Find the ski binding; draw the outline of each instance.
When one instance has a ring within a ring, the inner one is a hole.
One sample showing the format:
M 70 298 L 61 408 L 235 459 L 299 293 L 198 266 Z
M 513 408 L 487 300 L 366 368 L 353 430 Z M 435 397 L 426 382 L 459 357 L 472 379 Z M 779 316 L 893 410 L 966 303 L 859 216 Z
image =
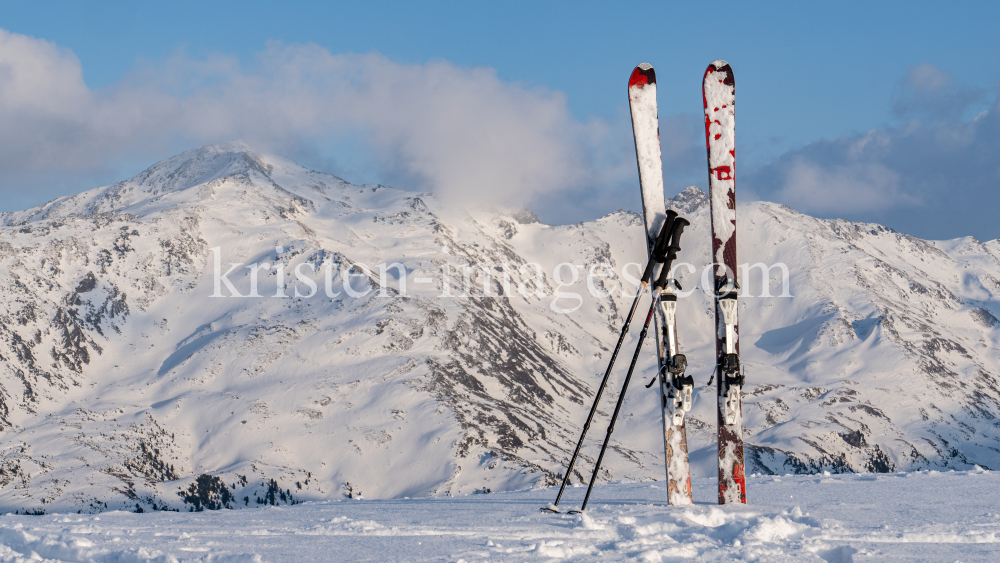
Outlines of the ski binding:
M 668 391 L 665 402 L 669 412 L 674 426 L 682 425 L 685 414 L 691 410 L 692 405 L 693 379 L 690 375 L 684 375 L 687 365 L 686 355 L 676 353 L 669 361 L 666 367 L 669 372 L 669 376 L 665 378 L 668 382 Z
M 725 407 L 724 416 L 726 425 L 731 425 L 735 424 L 739 413 L 740 405 L 740 394 L 745 378 L 741 372 L 734 375 L 725 374 L 725 381 L 726 388 L 725 397 Z
M 736 423 L 740 407 L 740 395 L 745 378 L 742 372 L 738 355 L 735 351 L 735 327 L 737 315 L 737 297 L 739 286 L 735 279 L 727 278 L 719 280 L 717 287 L 717 296 L 719 309 L 722 314 L 725 331 L 726 352 L 720 359 L 718 369 L 725 385 L 724 404 L 724 420 L 726 425 L 732 425 Z

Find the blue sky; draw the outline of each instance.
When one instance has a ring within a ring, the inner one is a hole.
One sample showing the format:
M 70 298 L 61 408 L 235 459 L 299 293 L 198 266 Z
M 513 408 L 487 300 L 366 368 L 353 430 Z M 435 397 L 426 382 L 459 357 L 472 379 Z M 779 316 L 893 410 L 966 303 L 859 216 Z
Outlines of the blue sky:
M 0 115 L 0 189 L 0 210 L 18 209 L 130 176 L 156 161 L 196 145 L 235 138 L 358 183 L 373 182 L 452 195 L 470 193 L 486 201 L 498 193 L 534 208 L 548 222 L 573 222 L 639 206 L 625 83 L 634 64 L 648 60 L 657 70 L 667 196 L 692 184 L 706 186 L 700 122 L 700 79 L 706 64 L 719 57 L 730 61 L 737 75 L 739 184 L 741 197 L 780 201 L 808 214 L 878 222 L 921 237 L 946 238 L 971 234 L 985 240 L 1000 237 L 991 209 L 1000 206 L 1000 130 L 996 97 L 1000 76 L 1000 43 L 993 28 L 1000 17 L 998 3 L 972 2 L 933 6 L 910 2 L 849 2 L 813 7 L 801 2 L 737 3 L 558 3 L 516 2 L 340 3 L 174 2 L 10 2 L 0 5 L 0 67 L 18 60 L 29 78 L 0 77 L 0 86 L 10 91 Z M 372 99 L 393 107 L 380 113 Z M 3 80 L 30 80 L 17 88 Z

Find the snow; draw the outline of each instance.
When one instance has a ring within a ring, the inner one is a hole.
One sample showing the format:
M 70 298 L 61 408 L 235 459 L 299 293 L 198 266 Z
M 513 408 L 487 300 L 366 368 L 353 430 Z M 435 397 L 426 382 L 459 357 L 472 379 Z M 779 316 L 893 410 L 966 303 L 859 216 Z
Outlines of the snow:
M 668 507 L 662 482 L 601 484 L 596 487 L 587 513 L 575 515 L 539 512 L 555 496 L 554 488 L 440 498 L 322 501 L 293 506 L 194 513 L 163 512 L 136 514 L 115 511 L 98 515 L 56 514 L 41 516 L 7 515 L 0 517 L 0 561 L 210 561 L 215 562 L 404 561 L 733 561 L 845 563 L 880 562 L 996 561 L 1000 530 L 1000 473 L 978 470 L 963 472 L 923 472 L 871 475 L 749 476 L 748 481 L 754 500 L 751 505 L 716 505 L 714 479 L 694 479 L 695 505 Z M 570 508 L 583 499 L 584 487 L 569 489 L 562 508 Z

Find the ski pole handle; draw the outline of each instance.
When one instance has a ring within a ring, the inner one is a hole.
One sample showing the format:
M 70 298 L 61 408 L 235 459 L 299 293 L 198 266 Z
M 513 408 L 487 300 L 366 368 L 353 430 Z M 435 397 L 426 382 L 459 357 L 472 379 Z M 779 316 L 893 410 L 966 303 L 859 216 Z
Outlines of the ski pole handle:
M 667 213 L 666 218 L 653 246 L 650 255 L 646 268 L 641 279 L 644 285 L 649 281 L 657 264 L 663 262 L 669 251 L 671 235 L 675 218 L 677 217 L 677 213 L 670 209 Z
M 667 210 L 666 217 L 661 232 L 651 250 L 652 257 L 657 263 L 662 263 L 665 259 L 669 250 L 670 240 L 674 227 L 674 223 L 678 215 L 674 210 Z
M 686 219 L 677 217 L 673 222 L 670 242 L 665 260 L 659 276 L 654 285 L 657 289 L 665 287 L 672 267 L 672 262 L 676 259 L 678 250 L 681 250 L 679 244 L 684 228 L 691 224 Z

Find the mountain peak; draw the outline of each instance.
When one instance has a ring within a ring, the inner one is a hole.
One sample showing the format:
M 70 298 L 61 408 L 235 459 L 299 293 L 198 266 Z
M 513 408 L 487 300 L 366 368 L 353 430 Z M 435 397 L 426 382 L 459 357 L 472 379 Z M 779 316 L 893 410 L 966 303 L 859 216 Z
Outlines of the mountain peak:
M 121 183 L 122 185 L 135 184 L 141 191 L 154 195 L 166 192 L 183 190 L 221 178 L 255 171 L 267 177 L 274 168 L 242 141 L 228 141 L 204 146 L 189 150 L 153 165 L 141 173 Z
M 703 207 L 708 205 L 709 199 L 706 193 L 700 188 L 696 186 L 690 186 L 674 197 L 667 201 L 667 207 L 673 209 L 681 214 L 688 214 L 694 212 Z
M 2 225 L 17 224 L 72 215 L 89 215 L 123 209 L 144 201 L 154 201 L 167 194 L 179 192 L 224 178 L 236 176 L 255 176 L 265 179 L 265 184 L 273 184 L 271 177 L 275 167 L 242 141 L 228 141 L 204 146 L 189 150 L 155 164 L 135 176 L 123 181 L 68 197 L 58 198 L 42 206 L 4 215 Z

